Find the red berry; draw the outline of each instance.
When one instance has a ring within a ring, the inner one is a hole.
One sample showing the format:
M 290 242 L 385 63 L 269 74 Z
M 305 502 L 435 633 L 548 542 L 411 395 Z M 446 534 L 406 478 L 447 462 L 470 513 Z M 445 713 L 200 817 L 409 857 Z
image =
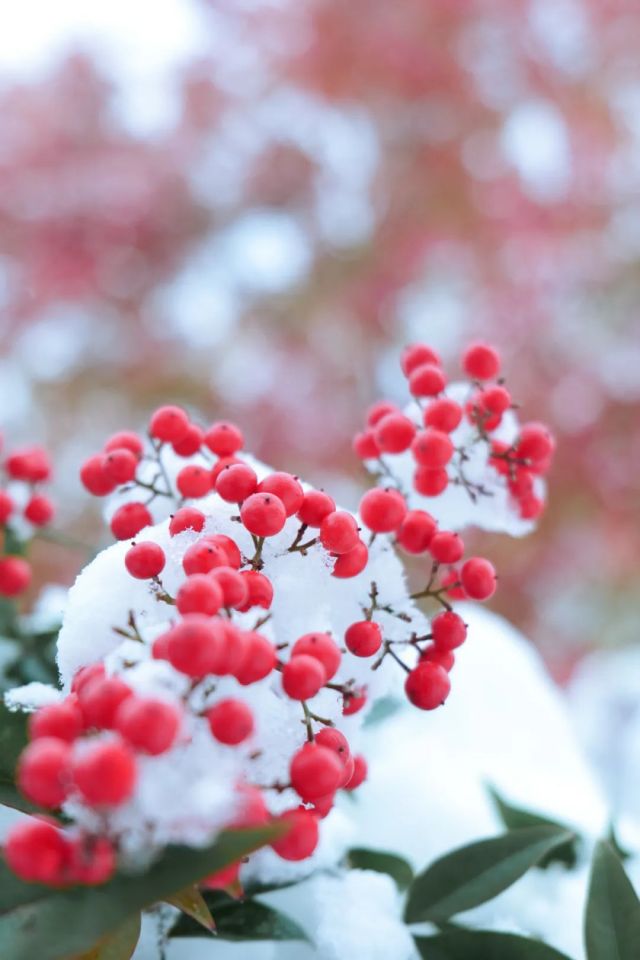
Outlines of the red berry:
M 123 449 L 128 450 L 138 459 L 142 457 L 144 450 L 143 442 L 139 436 L 135 433 L 127 431 L 122 431 L 112 435 L 106 442 L 103 449 L 105 453 L 109 453 L 115 450 Z
M 317 798 L 313 801 L 313 812 L 318 818 L 323 819 L 330 813 L 334 806 L 336 793 L 334 792 L 323 797 Z M 352 766 L 353 764 L 353 759 L 349 759 Z
M 500 355 L 495 349 L 484 343 L 476 343 L 467 348 L 463 356 L 462 365 L 466 374 L 474 379 L 481 380 L 493 379 L 498 376 L 500 369 Z
M 10 495 L 3 490 L 0 490 L 0 526 L 4 526 L 7 522 L 14 511 L 15 505 L 13 500 Z
M 170 749 L 177 737 L 181 721 L 181 714 L 175 706 L 159 699 L 131 697 L 123 702 L 117 712 L 115 719 L 115 728 L 126 742 L 134 749 L 153 756 L 160 755 Z
M 158 408 L 152 415 L 149 425 L 149 432 L 151 436 L 163 442 L 175 443 L 183 439 L 189 431 L 190 423 L 188 416 L 182 408 L 175 406 L 168 405 Z
M 228 566 L 228 556 L 225 549 L 219 543 L 208 537 L 204 537 L 193 544 L 185 551 L 182 563 L 185 573 L 189 576 L 198 573 L 208 573 L 216 567 Z
M 31 568 L 27 561 L 20 557 L 14 556 L 5 556 L 0 559 L 0 596 L 11 597 L 17 596 L 25 591 L 28 587 L 31 581 Z
M 452 599 L 458 599 L 460 600 L 468 598 L 460 582 L 460 573 L 458 569 L 454 567 L 449 570 L 442 579 L 441 583 L 442 587 L 447 589 L 447 596 Z
M 353 440 L 353 449 L 355 454 L 358 458 L 363 460 L 370 459 L 376 459 L 380 454 L 380 450 L 376 442 L 374 434 L 372 430 L 367 430 L 356 434 Z
M 437 664 L 428 661 L 421 663 L 406 676 L 405 689 L 408 698 L 413 705 L 424 710 L 432 710 L 443 704 L 450 691 L 450 680 L 446 670 Z
M 227 468 L 227 467 L 244 462 L 234 456 L 230 457 L 221 457 L 212 469 L 211 474 L 212 485 L 214 489 L 216 488 L 217 480 L 222 471 Z
M 82 667 L 76 672 L 73 678 L 71 688 L 72 693 L 79 694 L 83 687 L 96 677 L 105 677 L 105 665 L 101 662 L 98 662 Z
M 258 479 L 254 470 L 246 464 L 238 462 L 226 466 L 217 476 L 215 488 L 220 497 L 227 502 L 234 503 L 241 503 L 254 493 L 258 485 Z
M 544 501 L 533 494 L 529 494 L 521 499 L 519 506 L 519 512 L 522 519 L 529 520 L 535 520 L 540 516 L 544 509 Z
M 153 521 L 151 514 L 145 505 L 139 502 L 133 502 L 121 505 L 111 517 L 110 528 L 115 538 L 119 540 L 129 540 L 135 537 L 145 527 L 152 525 Z
M 119 485 L 128 483 L 135 477 L 138 464 L 138 458 L 128 449 L 123 448 L 113 450 L 104 455 L 104 473 L 114 484 Z
M 350 716 L 359 712 L 365 705 L 367 701 L 367 692 L 365 687 L 351 692 L 346 692 L 343 696 L 343 707 L 342 712 L 344 716 Z
M 120 741 L 102 741 L 86 746 L 75 760 L 73 766 L 73 780 L 84 801 L 91 806 L 115 806 L 126 802 L 132 795 L 136 785 L 137 771 L 134 756 L 128 747 Z
M 199 573 L 189 576 L 180 587 L 176 596 L 176 608 L 183 615 L 191 613 L 196 613 L 211 616 L 216 615 L 224 603 L 224 597 L 221 585 L 208 574 Z
M 69 855 L 69 845 L 62 831 L 48 821 L 38 818 L 30 818 L 18 822 L 11 827 L 4 845 L 4 857 L 9 868 L 21 879 L 28 882 L 58 885 L 63 878 Z
M 446 385 L 446 379 L 440 367 L 434 364 L 426 363 L 415 368 L 410 375 L 409 380 L 409 388 L 411 393 L 415 396 L 436 396 L 442 392 Z
M 331 680 L 339 668 L 341 660 L 341 651 L 330 635 L 322 632 L 313 632 L 301 636 L 294 644 L 291 651 L 291 657 L 301 654 L 313 657 L 320 661 L 323 666 L 327 680 Z
M 84 684 L 78 692 L 78 698 L 86 726 L 101 729 L 109 729 L 113 727 L 116 714 L 122 702 L 133 695 L 132 689 L 117 676 L 97 677 Z
M 132 577 L 139 579 L 150 579 L 159 575 L 164 568 L 166 560 L 163 549 L 156 543 L 149 541 L 143 541 L 132 546 L 125 555 L 125 566 Z
M 425 467 L 418 467 L 414 474 L 413 481 L 416 492 L 423 496 L 430 497 L 438 496 L 445 491 L 449 483 L 449 478 L 446 469 L 442 468 L 436 469 L 432 469 Z
M 210 470 L 202 466 L 190 464 L 182 468 L 177 475 L 176 480 L 177 489 L 184 498 L 200 498 L 205 496 L 212 491 L 212 483 Z
M 368 769 L 366 759 L 361 755 L 356 755 L 354 758 L 354 770 L 352 776 L 345 786 L 344 789 L 348 791 L 352 791 L 356 789 L 364 782 L 367 777 Z
M 303 801 L 309 801 L 335 791 L 338 787 L 342 778 L 343 768 L 341 761 L 334 751 L 314 743 L 307 743 L 294 754 L 290 766 L 290 778 L 292 788 L 296 791 Z
M 116 488 L 117 483 L 108 476 L 106 472 L 106 457 L 102 454 L 96 454 L 85 461 L 80 470 L 80 478 L 82 483 L 89 493 L 95 496 L 104 496 L 110 494 Z
M 442 649 L 434 644 L 431 644 L 424 649 L 420 656 L 420 662 L 431 662 L 440 666 L 449 673 L 455 664 L 455 654 L 450 650 Z
M 244 741 L 254 732 L 254 720 L 252 711 L 246 703 L 237 699 L 228 698 L 220 701 L 206 713 L 212 735 L 220 742 L 227 745 L 236 745 Z
M 243 504 L 240 511 L 242 523 L 249 532 L 258 537 L 265 537 L 274 536 L 282 530 L 287 518 L 285 508 L 281 500 L 273 494 L 265 493 L 254 493 Z
M 204 441 L 212 452 L 221 457 L 230 457 L 244 447 L 244 438 L 242 433 L 237 426 L 228 422 L 219 421 L 215 423 L 205 432 Z
M 400 546 L 406 551 L 413 554 L 421 554 L 427 550 L 437 527 L 435 519 L 427 511 L 417 510 L 410 510 L 406 515 L 397 533 L 397 539 Z
M 335 511 L 324 518 L 320 527 L 320 540 L 323 547 L 331 553 L 340 554 L 347 553 L 355 548 L 359 540 L 359 532 L 357 522 L 351 514 L 345 511 Z
M 353 654 L 360 657 L 369 657 L 377 653 L 382 644 L 382 632 L 380 627 L 376 622 L 364 620 L 353 623 L 347 630 L 345 636 L 345 643 L 349 651 Z
M 319 838 L 319 830 L 317 818 L 312 812 L 304 809 L 295 809 L 280 815 L 275 822 L 284 824 L 288 829 L 284 835 L 271 843 L 272 849 L 283 859 L 290 861 L 298 861 L 308 858 L 313 853 L 317 846 Z
M 454 453 L 454 446 L 448 434 L 432 428 L 428 428 L 417 434 L 411 448 L 414 458 L 419 465 L 433 470 L 444 467 L 450 462 Z
M 242 571 L 241 575 L 245 581 L 248 589 L 248 598 L 246 602 L 243 606 L 238 608 L 240 612 L 244 612 L 256 606 L 266 609 L 270 609 L 273 599 L 274 591 L 270 580 L 263 574 L 256 571 Z
M 489 433 L 496 429 L 502 421 L 502 414 L 493 412 L 486 407 L 484 401 L 484 394 L 480 391 L 465 405 L 465 409 L 468 419 L 471 423 L 479 426 L 485 433 Z
M 490 465 L 499 473 L 506 476 L 510 474 L 510 466 L 508 461 L 503 455 L 508 453 L 511 449 L 510 445 L 504 442 L 493 439 L 491 443 L 491 456 L 489 460 Z
M 481 401 L 483 408 L 494 414 L 503 414 L 512 406 L 512 399 L 508 390 L 504 387 L 500 385 L 494 385 L 484 389 L 481 395 Z
M 555 442 L 545 424 L 532 422 L 523 426 L 520 435 L 517 446 L 517 456 L 537 463 L 547 461 L 553 454 L 555 447 Z
M 403 351 L 401 357 L 401 367 L 404 374 L 407 378 L 416 368 L 425 364 L 429 364 L 438 366 L 442 363 L 438 353 L 425 344 L 421 343 L 407 345 Z
M 437 563 L 450 564 L 457 563 L 462 557 L 464 553 L 464 543 L 461 537 L 457 533 L 448 531 L 437 531 L 432 538 L 429 546 L 429 550 L 433 558 Z
M 312 490 L 305 493 L 303 501 L 298 511 L 297 516 L 300 522 L 310 527 L 319 528 L 325 518 L 336 510 L 336 504 L 332 497 L 322 491 Z
M 199 452 L 203 443 L 203 432 L 197 425 L 190 423 L 186 434 L 178 441 L 172 443 L 173 450 L 178 456 L 185 457 L 190 457 Z
M 228 560 L 228 565 L 236 569 L 240 568 L 242 564 L 242 557 L 239 548 L 232 538 L 223 534 L 213 534 L 207 538 L 211 543 L 222 548 L 227 556 Z
M 245 645 L 245 650 L 241 661 L 234 674 L 239 683 L 243 685 L 248 685 L 263 679 L 273 671 L 277 662 L 277 652 L 274 646 L 262 635 L 254 631 L 244 633 Z
M 368 548 L 365 543 L 359 540 L 355 547 L 348 552 L 338 555 L 332 555 L 336 557 L 332 572 L 332 576 L 343 579 L 351 578 L 360 574 L 367 567 L 369 553 Z
M 33 525 L 39 527 L 43 527 L 49 524 L 52 520 L 55 512 L 53 504 L 49 497 L 41 494 L 35 494 L 28 502 L 24 510 L 24 516 Z
M 349 745 L 345 735 L 335 728 L 323 727 L 315 736 L 315 743 L 320 746 L 324 747 L 331 750 L 338 756 L 343 768 L 343 774 L 339 786 L 341 788 L 345 786 L 350 780 L 354 771 L 354 764 Z
M 399 413 L 397 406 L 389 401 L 381 400 L 376 402 L 368 409 L 366 419 L 367 427 L 372 428 L 376 426 L 386 415 Z
M 376 533 L 388 533 L 398 529 L 407 513 L 407 507 L 404 497 L 396 489 L 386 489 L 374 488 L 365 493 L 360 502 L 359 510 L 363 523 L 372 531 Z
M 221 660 L 225 639 L 221 631 L 218 621 L 208 619 L 205 615 L 195 614 L 186 614 L 183 619 L 167 632 L 167 658 L 175 669 L 189 676 L 199 678 L 211 673 L 216 673 Z
M 436 399 L 430 403 L 425 412 L 424 417 L 424 423 L 426 427 L 430 427 L 442 432 L 449 434 L 457 429 L 461 422 L 463 414 L 462 407 L 455 401 L 446 397 L 442 397 Z
M 28 483 L 40 483 L 49 479 L 52 471 L 49 456 L 43 448 L 35 446 L 15 451 L 12 455 L 7 458 L 5 465 L 7 472 L 13 479 L 22 480 Z
M 275 495 L 283 504 L 288 518 L 297 513 L 304 501 L 304 492 L 297 478 L 285 472 L 275 472 L 266 477 L 258 486 L 259 492 Z
M 221 587 L 223 598 L 223 606 L 227 608 L 241 609 L 247 602 L 249 598 L 249 589 L 245 578 L 236 570 L 229 566 L 224 566 L 213 569 L 209 576 Z
M 44 737 L 52 737 L 72 743 L 82 733 L 84 725 L 82 712 L 75 697 L 71 696 L 60 702 L 42 706 L 30 716 L 28 725 L 29 735 L 32 740 Z
M 285 693 L 292 699 L 303 701 L 313 698 L 325 684 L 327 677 L 324 667 L 319 659 L 305 654 L 296 654 L 286 663 L 282 671 L 282 683 Z
M 413 422 L 407 417 L 400 413 L 390 413 L 383 417 L 376 425 L 374 431 L 375 442 L 381 452 L 395 454 L 403 452 L 409 448 L 416 432 L 416 428 Z
M 486 600 L 494 594 L 497 586 L 497 581 L 495 569 L 491 563 L 484 558 L 472 557 L 463 566 L 460 575 L 464 591 L 471 598 L 477 600 Z
M 435 617 L 431 625 L 431 630 L 435 647 L 442 651 L 450 651 L 460 646 L 465 641 L 467 634 L 467 627 L 463 620 L 459 615 L 452 611 L 446 611 Z
M 82 836 L 73 840 L 70 846 L 68 872 L 72 882 L 88 886 L 95 886 L 103 884 L 110 880 L 116 870 L 116 856 L 114 847 L 107 837 L 88 837 Z
M 71 766 L 71 748 L 69 743 L 54 737 L 43 737 L 32 741 L 22 752 L 17 765 L 16 781 L 19 788 L 26 798 L 36 805 L 48 808 L 58 808 L 65 800 L 69 791 Z
M 172 537 L 177 535 L 185 530 L 190 529 L 200 533 L 204 526 L 205 520 L 205 516 L 201 511 L 194 507 L 190 506 L 186 506 L 179 509 L 171 518 L 169 526 L 169 532 Z
M 508 479 L 508 486 L 511 493 L 516 499 L 521 499 L 532 494 L 534 485 L 534 474 L 529 470 L 519 467 L 517 467 L 515 476 Z

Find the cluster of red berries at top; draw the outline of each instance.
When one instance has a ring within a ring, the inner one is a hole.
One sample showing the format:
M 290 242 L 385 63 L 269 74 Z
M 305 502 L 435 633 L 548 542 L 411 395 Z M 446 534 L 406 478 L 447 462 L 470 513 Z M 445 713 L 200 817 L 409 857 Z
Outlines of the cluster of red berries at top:
M 49 497 L 42 492 L 41 488 L 51 477 L 51 463 L 47 452 L 38 446 L 16 450 L 3 457 L 0 463 L 0 534 L 2 545 L 0 552 L 0 596 L 11 598 L 19 596 L 29 587 L 32 575 L 30 563 L 21 555 L 23 544 L 13 528 L 14 521 L 20 518 L 35 528 L 45 528 L 54 518 L 54 506 Z M 16 497 L 15 492 L 21 486 L 24 496 Z M 0 436 L 0 453 L 2 450 L 2 440 Z M 11 484 L 11 492 L 6 486 Z
M 287 783 L 253 784 L 250 775 L 239 785 L 245 810 L 232 825 L 254 825 L 271 820 L 264 798 L 265 790 L 292 791 L 297 803 L 277 817 L 290 829 L 271 845 L 281 857 L 295 861 L 310 856 L 318 843 L 318 820 L 330 813 L 338 790 L 355 790 L 366 777 L 366 760 L 353 754 L 345 735 L 314 711 L 313 698 L 327 688 L 341 698 L 343 715 L 355 714 L 367 703 L 367 688 L 335 678 L 345 656 L 369 659 L 375 671 L 388 656 L 406 672 L 405 689 L 409 701 L 423 710 L 435 709 L 447 699 L 456 650 L 466 639 L 467 627 L 449 601 L 458 598 L 485 600 L 496 590 L 496 571 L 485 557 L 466 557 L 461 535 L 441 528 L 427 511 L 409 509 L 402 493 L 393 487 L 371 489 L 360 501 L 360 519 L 370 535 L 366 543 L 356 519 L 322 490 L 305 490 L 294 475 L 275 471 L 261 480 L 241 455 L 243 435 L 234 424 L 219 422 L 202 431 L 180 407 L 168 406 L 156 410 L 149 423 L 150 448 L 136 433 L 118 433 L 81 467 L 82 482 L 94 495 L 133 491 L 144 498 L 123 503 L 110 520 L 115 538 L 129 541 L 153 522 L 149 506 L 160 496 L 178 503 L 168 528 L 172 538 L 189 529 L 197 535 L 182 557 L 184 580 L 172 597 L 161 579 L 167 560 L 163 547 L 151 540 L 135 540 L 124 555 L 129 575 L 149 582 L 151 593 L 177 615 L 168 630 L 153 641 L 151 654 L 191 680 L 190 692 L 179 705 L 137 696 L 120 675 L 107 676 L 101 663 L 80 670 L 70 694 L 63 702 L 41 708 L 31 720 L 31 742 L 20 757 L 17 784 L 30 801 L 51 811 L 72 797 L 103 813 L 128 801 L 136 788 L 139 754 L 160 755 L 184 738 L 184 712 L 194 712 L 191 696 L 201 684 L 207 691 L 206 709 L 197 712 L 214 740 L 231 750 L 250 743 L 256 724 L 251 707 L 238 695 L 213 700 L 217 677 L 232 677 L 241 689 L 273 676 L 284 696 L 299 703 L 307 741 L 291 755 Z M 371 583 L 361 619 L 351 624 L 340 639 L 322 631 L 301 635 L 291 646 L 274 644 L 260 629 L 269 619 L 275 586 L 264 572 L 264 541 L 281 533 L 290 517 L 298 521 L 297 531 L 283 551 L 305 557 L 312 548 L 322 547 L 333 557 L 333 577 L 352 578 L 366 569 L 373 540 L 389 534 L 404 552 L 430 556 L 428 583 L 410 599 L 425 599 L 440 606 L 425 635 L 411 630 L 412 616 L 381 596 L 385 584 Z M 367 430 L 356 439 L 356 450 L 366 459 L 413 449 L 420 491 L 442 492 L 451 480 L 446 468 L 455 452 L 449 435 L 465 415 L 473 421 L 512 483 L 546 467 L 553 447 L 547 433 L 531 424 L 512 447 L 498 451 L 489 435 L 502 415 L 494 410 L 501 395 L 503 411 L 512 403 L 503 385 L 486 386 L 500 371 L 496 352 L 478 345 L 466 353 L 463 366 L 474 382 L 466 410 L 444 397 L 446 382 L 435 353 L 420 344 L 405 351 L 402 362 L 414 396 L 432 398 L 424 410 L 424 430 L 388 404 L 378 404 L 371 413 Z M 10 866 L 24 879 L 56 884 L 103 882 L 115 868 L 115 848 L 103 837 L 67 838 L 59 827 L 41 820 L 21 825 L 8 838 L 5 855 Z M 214 494 L 238 508 L 233 520 L 251 536 L 252 554 L 246 556 L 232 535 L 205 533 L 206 514 L 188 501 Z M 407 623 L 407 638 L 395 641 L 384 636 L 380 612 Z M 168 446 L 180 457 L 198 459 L 178 470 L 174 487 L 162 455 Z M 230 888 L 237 883 L 239 863 L 209 879 L 209 885 Z M 256 611 L 256 621 L 251 630 L 234 622 L 234 613 Z M 133 613 L 122 635 L 141 640 Z M 412 651 L 416 658 L 413 667 L 405 662 Z M 82 851 L 82 870 L 78 866 L 77 847 Z
M 364 430 L 355 436 L 354 451 L 362 460 L 379 460 L 382 470 L 390 470 L 389 457 L 410 451 L 415 462 L 413 489 L 423 497 L 438 497 L 452 484 L 462 485 L 473 499 L 491 493 L 484 486 L 467 480 L 464 469 L 470 445 L 485 442 L 490 452 L 489 465 L 506 479 L 509 490 L 522 519 L 536 519 L 545 505 L 535 491 L 535 480 L 549 470 L 555 446 L 554 439 L 544 424 L 534 422 L 523 424 L 516 440 L 509 444 L 494 436 L 507 412 L 514 406 L 511 395 L 501 376 L 501 357 L 494 348 L 484 343 L 476 343 L 467 348 L 462 357 L 462 369 L 469 382 L 469 391 L 464 403 L 447 396 L 447 380 L 438 354 L 426 344 L 416 343 L 407 347 L 402 354 L 401 365 L 411 394 L 419 411 L 420 421 L 402 412 L 392 403 L 381 401 L 371 407 Z M 468 445 L 456 447 L 451 436 L 465 420 L 474 429 Z

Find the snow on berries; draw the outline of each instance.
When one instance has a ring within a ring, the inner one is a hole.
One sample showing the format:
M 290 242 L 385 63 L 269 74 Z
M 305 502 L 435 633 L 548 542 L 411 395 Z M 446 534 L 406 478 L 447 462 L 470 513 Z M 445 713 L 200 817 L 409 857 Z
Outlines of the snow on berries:
M 468 506 L 440 506 L 455 491 L 474 509 L 483 498 L 498 508 L 498 528 L 515 513 L 518 524 L 544 498 L 541 477 L 550 464 L 554 441 L 540 424 L 517 427 L 495 350 L 477 344 L 462 360 L 471 383 L 449 385 L 438 355 L 424 343 L 406 348 L 401 362 L 414 402 L 404 411 L 383 400 L 372 407 L 353 448 L 378 477 L 378 486 L 362 495 L 357 515 L 339 508 L 329 493 L 310 488 L 292 474 L 268 469 L 245 452 L 242 430 L 225 420 L 203 427 L 179 406 L 162 406 L 151 415 L 146 437 L 126 431 L 115 434 L 80 469 L 81 480 L 92 495 L 112 497 L 106 510 L 116 543 L 96 557 L 71 590 L 58 645 L 58 663 L 64 687 L 62 700 L 39 709 L 28 723 L 31 741 L 19 761 L 19 785 L 27 799 L 46 810 L 62 809 L 71 823 L 65 828 L 22 826 L 9 837 L 6 860 L 20 876 L 49 883 L 102 882 L 110 877 L 119 860 L 177 843 L 203 845 L 227 827 L 277 821 L 290 830 L 253 858 L 269 874 L 278 858 L 295 862 L 312 857 L 322 837 L 321 821 L 330 814 L 342 791 L 355 791 L 366 779 L 366 759 L 356 751 L 362 721 L 381 696 L 403 696 L 422 711 L 440 708 L 455 680 L 455 655 L 466 640 L 467 627 L 451 603 L 456 598 L 489 599 L 498 579 L 488 559 L 467 556 L 460 529 L 476 517 Z M 412 555 L 420 585 L 410 592 L 399 555 Z M 11 519 L 13 506 L 0 496 L 0 518 Z

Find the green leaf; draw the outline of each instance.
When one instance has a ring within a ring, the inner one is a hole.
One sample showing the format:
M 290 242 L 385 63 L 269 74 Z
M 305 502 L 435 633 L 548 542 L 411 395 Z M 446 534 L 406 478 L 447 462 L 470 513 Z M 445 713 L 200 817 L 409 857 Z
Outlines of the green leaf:
M 549 826 L 570 832 L 570 828 L 565 824 L 537 813 L 510 804 L 493 788 L 489 786 L 488 790 L 505 827 L 510 830 L 541 826 Z M 577 838 L 573 837 L 565 844 L 557 847 L 539 861 L 537 866 L 544 869 L 552 863 L 559 862 L 571 868 L 577 864 Z
M 219 938 L 232 941 L 255 941 L 262 940 L 285 941 L 308 941 L 308 937 L 302 928 L 288 916 L 256 900 L 237 901 L 220 892 L 204 894 L 208 906 L 215 919 L 216 933 Z M 173 938 L 181 938 L 202 936 L 202 931 L 190 918 L 182 916 L 169 935 Z
M 192 884 L 181 891 L 167 898 L 167 902 L 181 910 L 183 913 L 190 917 L 209 932 L 213 932 L 216 926 L 215 922 L 201 892 L 196 884 Z
M 636 960 L 640 954 L 640 902 L 626 874 L 618 857 L 608 843 L 602 841 L 597 844 L 593 857 L 585 920 L 585 941 L 588 960 Z
M 379 700 L 377 700 L 369 711 L 364 722 L 364 727 L 374 726 L 394 715 L 404 703 L 400 700 L 392 697 L 384 697 Z
M 61 891 L 26 884 L 14 880 L 6 890 L 0 884 L 0 957 L 5 960 L 61 960 L 90 949 L 98 939 L 114 930 L 134 913 L 149 905 L 173 895 L 175 891 L 219 870 L 281 835 L 282 827 L 271 825 L 259 829 L 228 831 L 220 835 L 213 846 L 203 849 L 180 847 L 168 848 L 157 862 L 144 874 L 133 876 L 119 876 L 101 888 L 77 888 Z
M 30 812 L 35 808 L 24 799 L 15 786 L 15 769 L 19 755 L 28 742 L 27 728 L 28 714 L 21 711 L 10 711 L 4 703 L 0 701 L 0 802 L 24 811 Z
M 627 849 L 620 844 L 615 828 L 614 824 L 610 823 L 608 833 L 606 839 L 613 850 L 622 862 L 624 862 L 632 858 L 633 854 Z
M 137 913 L 131 917 L 121 926 L 117 930 L 103 938 L 90 950 L 74 958 L 74 960 L 130 960 L 136 948 L 140 936 L 141 924 L 141 914 Z
M 427 960 L 570 960 L 566 955 L 539 941 L 511 934 L 498 933 L 487 931 L 470 931 L 458 929 L 430 937 L 415 938 L 417 948 L 421 956 Z
M 404 918 L 409 923 L 426 921 L 441 922 L 460 912 L 470 909 L 493 898 L 511 885 L 554 848 L 567 842 L 571 835 L 554 827 L 533 827 L 515 831 L 461 848 L 439 859 L 416 878 L 410 889 Z
M 392 877 L 400 889 L 405 889 L 410 885 L 413 879 L 413 870 L 410 864 L 402 858 L 392 853 L 362 848 L 352 848 L 347 855 L 347 865 L 351 868 L 374 871 L 387 874 Z

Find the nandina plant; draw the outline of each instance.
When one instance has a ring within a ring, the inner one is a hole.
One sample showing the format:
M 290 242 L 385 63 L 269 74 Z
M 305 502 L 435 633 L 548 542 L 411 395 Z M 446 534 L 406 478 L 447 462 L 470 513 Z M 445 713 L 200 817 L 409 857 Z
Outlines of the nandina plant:
M 378 483 L 362 497 L 357 515 L 338 507 L 329 492 L 311 488 L 295 476 L 268 468 L 246 453 L 241 428 L 224 421 L 202 428 L 182 408 L 168 404 L 152 413 L 145 436 L 125 430 L 113 436 L 79 469 L 83 485 L 92 495 L 105 498 L 114 543 L 88 565 L 71 590 L 56 650 L 61 689 L 13 691 L 8 702 L 32 707 L 30 714 L 7 714 L 14 747 L 25 731 L 14 772 L 12 803 L 37 815 L 19 822 L 8 834 L 3 852 L 17 903 L 30 902 L 29 884 L 47 904 L 58 899 L 77 910 L 78 924 L 52 947 L 51 913 L 33 902 L 28 924 L 16 923 L 6 935 L 11 956 L 68 956 L 83 952 L 118 928 L 136 945 L 140 909 L 166 900 L 210 928 L 214 922 L 201 891 L 220 890 L 235 898 L 256 886 L 298 879 L 328 862 L 322 852 L 324 822 L 343 793 L 354 794 L 367 778 L 367 759 L 358 750 L 360 727 L 380 701 L 401 690 L 415 707 L 430 712 L 447 702 L 458 649 L 467 641 L 467 625 L 453 606 L 458 599 L 487 601 L 497 588 L 497 574 L 488 558 L 467 555 L 460 529 L 472 525 L 525 533 L 544 507 L 544 481 L 555 443 L 541 423 L 519 423 L 493 347 L 474 343 L 462 356 L 463 381 L 449 384 L 439 356 L 424 343 L 406 348 L 401 361 L 412 399 L 404 411 L 383 400 L 373 405 L 353 448 Z M 24 513 L 31 523 L 50 521 L 52 509 L 33 485 L 49 478 L 45 454 L 31 451 L 6 460 L 8 475 L 30 487 Z M 15 553 L 13 492 L 0 493 L 6 555 L 0 561 L 0 593 L 14 597 L 28 585 L 28 566 Z M 412 593 L 405 580 L 402 555 L 417 556 L 424 580 Z

